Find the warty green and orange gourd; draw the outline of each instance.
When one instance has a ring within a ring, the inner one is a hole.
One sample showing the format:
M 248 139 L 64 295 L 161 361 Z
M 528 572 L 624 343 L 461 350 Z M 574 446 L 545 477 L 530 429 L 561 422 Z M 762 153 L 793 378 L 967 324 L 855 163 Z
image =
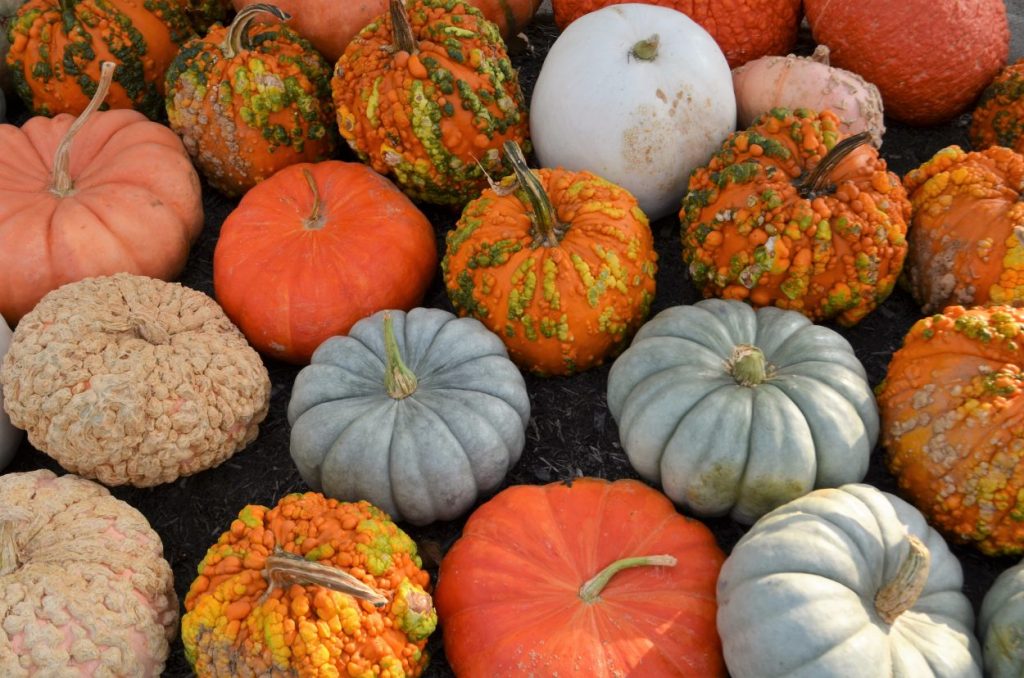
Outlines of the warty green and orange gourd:
M 1024 58 L 1004 68 L 984 90 L 973 112 L 969 131 L 971 144 L 974 149 L 981 150 L 997 145 L 1012 148 L 1019 153 L 1024 152 Z

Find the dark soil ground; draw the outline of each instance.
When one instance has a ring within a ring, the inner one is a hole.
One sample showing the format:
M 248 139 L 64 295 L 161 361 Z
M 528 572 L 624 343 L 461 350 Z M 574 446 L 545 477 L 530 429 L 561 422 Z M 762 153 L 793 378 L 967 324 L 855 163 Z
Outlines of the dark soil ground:
M 255 443 L 219 467 L 152 489 L 114 488 L 112 492 L 144 513 L 163 540 L 166 557 L 173 567 L 178 595 L 183 600 L 202 556 L 246 504 L 274 505 L 284 494 L 307 489 L 289 457 L 289 430 L 285 412 L 298 368 L 266 359 L 273 385 L 270 413 Z M 618 443 L 618 432 L 606 406 L 605 394 L 608 365 L 570 378 L 526 378 L 533 408 L 523 455 L 506 480 L 507 484 L 542 484 L 585 475 L 613 479 L 637 477 Z M 885 304 L 852 329 L 833 327 L 851 342 L 875 386 L 882 380 L 892 354 L 921 312 L 907 293 L 897 290 Z M 882 155 L 900 176 L 930 158 L 937 150 L 953 143 L 968 147 L 966 130 L 969 118 L 965 115 L 941 127 L 910 128 L 888 120 Z M 673 305 L 693 303 L 699 299 L 681 263 L 678 220 L 671 216 L 652 225 L 660 260 L 653 314 Z M 180 282 L 213 296 L 212 258 L 221 223 L 236 204 L 204 185 L 206 225 Z M 965 591 L 977 608 L 996 575 L 1017 561 L 1010 558 L 992 559 L 966 547 L 952 546 L 965 572 Z M 528 100 L 544 55 L 557 34 L 550 16 L 541 16 L 528 31 L 530 48 L 520 47 L 513 55 Z M 433 578 L 440 558 L 458 537 L 464 521 L 404 528 L 419 543 Z M 46 456 L 25 443 L 7 471 L 24 471 L 40 468 L 61 469 Z M 725 551 L 729 552 L 745 528 L 725 517 L 706 521 Z M 895 482 L 884 466 L 880 449 L 876 449 L 865 481 L 885 491 L 897 492 Z M 457 214 L 424 205 L 424 210 L 436 229 L 439 252 L 444 252 L 444 234 L 453 226 Z M 431 663 L 425 675 L 434 678 L 453 675 L 445 660 L 440 631 L 430 643 Z M 179 639 L 175 641 L 164 676 L 190 676 Z M 452 310 L 438 274 L 423 304 Z M 20 122 L 27 116 L 20 104 L 12 104 L 11 121 Z M 1015 21 L 1014 59 L 1021 57 L 1019 21 Z M 812 46 L 805 32 L 799 51 L 809 54 Z M 1019 0 L 1007 3 L 1017 19 L 1022 13 Z

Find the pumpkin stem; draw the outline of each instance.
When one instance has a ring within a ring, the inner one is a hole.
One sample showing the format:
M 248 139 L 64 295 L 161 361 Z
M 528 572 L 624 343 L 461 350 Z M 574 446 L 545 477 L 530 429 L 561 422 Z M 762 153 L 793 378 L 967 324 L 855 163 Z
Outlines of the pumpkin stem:
M 526 159 L 518 143 L 514 141 L 505 141 L 503 147 L 506 157 L 512 167 L 519 185 L 525 194 L 532 208 L 531 220 L 534 227 L 534 246 L 557 247 L 565 230 L 563 226 L 557 223 L 556 213 L 550 199 L 536 175 L 528 166 Z
M 105 61 L 101 63 L 100 78 L 95 92 L 88 105 L 71 125 L 58 146 L 54 158 L 50 191 L 60 197 L 65 197 L 71 194 L 74 187 L 69 167 L 71 146 L 74 137 L 85 125 L 94 112 L 103 104 L 113 80 L 114 73 L 116 66 L 115 62 Z
M 598 599 L 602 591 L 614 575 L 625 569 L 643 566 L 673 566 L 677 565 L 677 559 L 671 555 L 653 555 L 646 556 L 626 558 L 613 562 L 580 587 L 579 596 L 585 603 L 593 603 Z
M 815 49 L 810 58 L 813 61 L 828 66 L 830 65 L 830 50 L 828 46 L 820 43 Z
M 404 0 L 390 0 L 389 7 L 395 47 L 398 51 L 404 51 L 410 54 L 414 54 L 418 52 L 418 48 L 405 5 Z
M 319 230 L 323 228 L 325 224 L 325 220 L 322 214 L 322 202 L 321 197 L 316 180 L 308 168 L 303 168 L 302 171 L 311 190 L 314 199 L 312 211 L 305 221 L 303 226 L 308 230 Z
M 657 59 L 660 42 L 660 38 L 658 34 L 654 34 L 645 40 L 640 40 L 632 46 L 629 54 L 636 59 L 649 62 Z
M 930 564 L 930 552 L 923 542 L 915 536 L 907 534 L 909 548 L 908 553 L 901 563 L 894 578 L 883 586 L 875 596 L 875 608 L 881 618 L 891 625 L 898 616 L 913 606 L 923 590 L 928 579 Z
M 860 146 L 871 141 L 871 132 L 864 131 L 840 140 L 822 159 L 814 169 L 796 185 L 802 197 L 809 199 L 821 194 L 829 192 L 832 188 L 828 184 L 828 180 L 831 174 L 846 157 Z
M 260 599 L 261 604 L 274 589 L 294 584 L 305 585 L 316 585 L 347 594 L 370 603 L 376 607 L 382 607 L 389 602 L 388 598 L 380 591 L 336 567 L 325 565 L 288 552 L 276 547 L 274 553 L 266 558 L 264 572 L 269 585 Z
M 229 26 L 226 37 L 221 46 L 224 56 L 229 59 L 233 58 L 243 51 L 247 51 L 252 49 L 251 37 L 249 32 L 252 22 L 261 14 L 268 13 L 281 21 L 286 21 L 290 19 L 291 15 L 277 7 L 267 3 L 255 3 L 240 10 Z
M 400 400 L 409 396 L 414 393 L 418 385 L 416 375 L 403 363 L 394 333 L 393 322 L 390 313 L 384 312 L 384 337 L 387 362 L 385 374 L 385 386 L 390 397 Z
M 0 509 L 0 577 L 5 576 L 17 570 L 20 565 L 19 555 L 14 537 L 14 528 L 17 523 L 27 521 L 31 518 L 31 514 L 24 508 L 11 506 Z
M 769 367 L 765 360 L 763 352 L 756 346 L 745 344 L 739 344 L 734 348 L 731 356 L 727 363 L 727 368 L 738 384 L 749 387 L 757 386 L 765 381 L 768 376 Z

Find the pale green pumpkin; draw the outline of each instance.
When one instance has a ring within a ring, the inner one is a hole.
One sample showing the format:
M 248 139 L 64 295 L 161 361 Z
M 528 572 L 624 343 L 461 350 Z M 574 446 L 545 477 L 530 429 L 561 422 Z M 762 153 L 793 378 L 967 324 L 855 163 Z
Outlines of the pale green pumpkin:
M 995 581 L 984 597 L 978 619 L 977 632 L 983 647 L 985 673 L 993 678 L 1018 678 L 1024 674 L 1024 562 L 1005 570 Z
M 877 407 L 864 370 L 848 342 L 835 331 L 813 324 L 801 313 L 769 307 L 755 310 L 743 302 L 712 299 L 664 310 L 640 329 L 630 347 L 613 363 L 608 382 L 608 406 L 619 427 L 621 444 L 636 471 L 648 481 L 660 483 L 668 497 L 701 516 L 730 515 L 747 525 L 769 511 L 816 488 L 831 487 L 863 480 L 879 430 Z

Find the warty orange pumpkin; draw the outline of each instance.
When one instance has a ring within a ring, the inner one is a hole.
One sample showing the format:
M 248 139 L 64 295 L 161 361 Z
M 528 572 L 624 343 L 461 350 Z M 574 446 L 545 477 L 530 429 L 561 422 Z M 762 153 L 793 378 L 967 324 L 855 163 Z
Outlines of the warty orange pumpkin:
M 973 112 L 970 130 L 970 140 L 974 149 L 983 150 L 994 145 L 1012 148 L 1019 153 L 1024 152 L 1024 58 L 1012 65 L 1005 67 L 983 92 Z

